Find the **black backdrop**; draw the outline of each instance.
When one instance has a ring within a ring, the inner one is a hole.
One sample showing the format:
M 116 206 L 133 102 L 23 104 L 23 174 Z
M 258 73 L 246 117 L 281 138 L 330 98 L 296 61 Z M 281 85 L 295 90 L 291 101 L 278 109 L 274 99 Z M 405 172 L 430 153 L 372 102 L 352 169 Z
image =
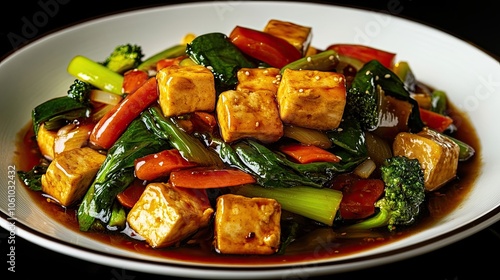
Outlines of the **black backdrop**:
M 489 279 L 498 277 L 498 252 L 500 248 L 500 222 L 470 237 L 430 253 L 391 264 L 372 268 L 329 276 L 328 279 L 451 279 L 459 280 L 466 279 Z M 145 0 L 115 3 L 107 3 L 101 1 L 57 0 L 39 0 L 35 1 L 14 1 L 4 2 L 0 10 L 0 55 L 5 56 L 19 48 L 24 44 L 67 26 L 92 18 L 136 8 L 190 1 L 163 1 Z M 411 19 L 445 31 L 473 44 L 496 57 L 500 57 L 500 36 L 498 18 L 500 14 L 493 6 L 493 1 L 440 1 L 428 2 L 415 0 L 351 1 L 322 1 L 322 2 L 386 11 L 393 5 L 398 5 L 403 8 L 397 16 Z M 91 277 L 98 279 L 134 280 L 151 279 L 164 279 L 164 277 L 129 270 L 119 267 L 110 267 L 84 261 L 52 252 L 20 238 L 16 239 L 16 273 L 8 273 L 6 261 L 8 231 L 0 230 L 0 279 L 15 279 L 29 275 L 54 279 L 65 279 Z M 56 5 L 57 11 L 52 7 L 52 12 L 46 12 L 46 17 L 40 17 L 37 26 L 28 26 L 43 9 L 44 5 Z

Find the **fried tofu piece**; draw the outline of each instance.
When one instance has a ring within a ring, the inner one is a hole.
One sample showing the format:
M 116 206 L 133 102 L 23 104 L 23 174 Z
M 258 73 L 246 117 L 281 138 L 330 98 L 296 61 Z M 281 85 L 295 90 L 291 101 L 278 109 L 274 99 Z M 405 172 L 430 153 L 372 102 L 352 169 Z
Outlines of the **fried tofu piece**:
M 224 141 L 231 142 L 244 138 L 252 138 L 257 139 L 265 143 L 275 142 L 283 136 L 283 124 L 279 116 L 278 107 L 275 98 L 275 94 L 268 90 L 246 91 L 228 90 L 220 94 L 218 99 L 216 111 L 221 135 Z
M 459 160 L 459 146 L 452 140 L 432 130 L 424 128 L 421 132 L 415 134 L 406 132 L 402 132 L 397 135 L 393 143 L 393 152 L 395 156 L 405 156 L 414 159 L 418 159 L 424 171 L 425 187 L 427 191 L 433 191 L 438 189 L 446 183 L 456 177 L 456 173 Z
M 276 94 L 281 77 L 280 73 L 280 69 L 272 67 L 268 68 L 241 68 L 237 73 L 238 83 L 235 90 L 246 90 L 251 91 L 264 90 L 268 90 Z
M 281 212 L 281 205 L 274 199 L 254 197 L 256 198 L 251 198 L 233 194 L 226 194 L 218 197 L 216 207 L 214 231 L 214 247 L 217 252 L 225 254 L 271 254 L 276 253 L 279 248 L 281 230 L 280 226 Z
M 82 198 L 87 191 L 95 176 L 106 157 L 106 156 L 89 147 L 82 147 L 73 149 L 60 153 L 49 165 L 45 174 L 41 176 L 42 191 L 50 196 L 64 206 L 69 206 Z
M 55 140 L 57 137 L 57 131 L 52 131 L 45 128 L 44 124 L 41 124 L 37 133 L 37 144 L 41 153 L 45 158 L 49 160 L 53 160 L 55 156 L 55 150 L 54 146 Z
M 301 54 L 304 55 L 311 43 L 312 37 L 312 29 L 311 27 L 299 25 L 291 22 L 283 21 L 272 19 L 267 24 L 264 29 L 264 32 L 268 33 L 286 40 L 287 41 L 300 51 Z
M 211 220 L 214 211 L 210 204 L 206 191 L 201 189 L 191 189 L 174 187 L 168 183 L 149 183 L 140 197 L 127 216 L 127 221 L 132 229 L 145 239 L 145 240 L 152 248 L 158 248 L 176 245 L 200 229 L 207 226 Z
M 173 65 L 164 68 L 157 72 L 156 78 L 158 82 L 159 96 L 159 103 L 163 113 L 167 117 L 180 115 L 197 111 L 203 111 L 212 112 L 215 108 L 216 94 L 214 77 L 211 71 L 205 67 L 200 65 L 182 66 Z
M 321 130 L 336 129 L 340 124 L 346 103 L 346 78 L 341 74 L 333 72 L 326 72 L 314 70 L 297 70 L 285 69 L 277 93 L 277 99 L 279 107 L 280 117 L 284 123 L 304 127 Z

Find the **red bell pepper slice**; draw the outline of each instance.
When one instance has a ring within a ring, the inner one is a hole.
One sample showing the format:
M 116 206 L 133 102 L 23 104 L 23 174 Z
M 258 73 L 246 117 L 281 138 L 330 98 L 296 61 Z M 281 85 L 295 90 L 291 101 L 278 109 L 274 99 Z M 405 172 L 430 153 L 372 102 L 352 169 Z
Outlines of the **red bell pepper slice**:
M 339 207 L 340 214 L 343 219 L 360 219 L 368 217 L 375 213 L 375 203 L 383 194 L 385 185 L 381 179 L 358 179 L 350 178 L 345 177 L 346 181 L 342 183 L 336 182 L 342 186 L 341 190 L 343 194 L 343 197 Z
M 453 123 L 453 119 L 451 117 L 434 112 L 426 109 L 420 108 L 419 107 L 420 115 L 421 119 L 425 125 L 434 130 L 441 133 Z
M 364 63 L 368 62 L 372 60 L 378 60 L 381 64 L 387 68 L 392 69 L 394 62 L 396 54 L 391 52 L 386 51 L 363 45 L 355 44 L 333 44 L 326 49 L 336 51 L 340 55 L 354 58 Z
M 119 103 L 104 115 L 98 122 L 90 134 L 90 143 L 104 149 L 109 149 L 121 135 L 132 121 L 144 110 L 158 98 L 158 93 L 156 77 L 151 77 L 145 82 L 134 92 L 128 95 Z
M 117 195 L 117 199 L 120 203 L 123 206 L 127 208 L 132 208 L 139 199 L 142 194 L 144 191 L 145 187 L 140 180 L 134 180 L 125 190 L 121 192 Z
M 301 52 L 290 43 L 284 39 L 280 38 L 268 33 L 261 31 L 238 26 L 236 26 L 232 31 L 229 36 L 230 41 L 240 49 L 241 51 L 249 56 L 266 63 L 273 67 L 281 68 L 291 62 L 300 59 L 302 56 Z
M 246 184 L 255 183 L 256 181 L 251 175 L 238 169 L 221 169 L 199 168 L 192 168 L 188 169 L 184 169 L 173 171 L 170 174 L 169 182 L 175 187 L 194 188 L 202 189 L 228 187 Z
M 124 93 L 128 94 L 133 92 L 136 90 L 144 83 L 148 80 L 149 76 L 147 72 L 142 70 L 137 69 L 133 69 L 124 73 L 122 89 Z

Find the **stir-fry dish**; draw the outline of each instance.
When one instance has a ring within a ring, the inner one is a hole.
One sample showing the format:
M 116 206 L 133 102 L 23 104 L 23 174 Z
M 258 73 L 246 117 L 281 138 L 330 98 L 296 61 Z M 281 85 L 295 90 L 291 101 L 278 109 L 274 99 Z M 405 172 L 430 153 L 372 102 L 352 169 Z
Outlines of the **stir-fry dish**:
M 428 195 L 457 180 L 458 166 L 474 157 L 476 152 L 471 144 L 455 136 L 459 127 L 448 114 L 450 103 L 444 91 L 423 84 L 415 76 L 408 61 L 398 61 L 396 53 L 364 45 L 335 43 L 323 49 L 314 48 L 312 27 L 271 18 L 260 30 L 237 25 L 230 33 L 186 34 L 179 44 L 147 57 L 140 46 L 128 42 L 110 49 L 110 55 L 99 60 L 77 55 L 68 63 L 67 72 L 75 77 L 67 92 L 36 106 L 32 111 L 32 133 L 40 155 L 40 161 L 31 169 L 18 172 L 20 179 L 32 190 L 64 209 L 74 209 L 80 232 L 122 232 L 155 249 L 194 246 L 202 239 L 209 240 L 210 249 L 217 254 L 262 255 L 282 254 L 308 230 L 327 228 L 339 233 L 356 232 L 358 237 L 373 232 L 394 233 L 413 226 L 421 217 Z

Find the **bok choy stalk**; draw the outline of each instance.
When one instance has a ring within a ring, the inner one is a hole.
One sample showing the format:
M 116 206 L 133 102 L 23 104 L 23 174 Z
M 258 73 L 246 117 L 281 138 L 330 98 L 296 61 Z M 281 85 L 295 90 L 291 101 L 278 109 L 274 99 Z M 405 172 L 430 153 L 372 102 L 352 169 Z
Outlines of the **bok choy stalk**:
M 267 188 L 257 185 L 245 185 L 236 187 L 233 193 L 250 197 L 263 197 L 276 199 L 280 204 L 282 209 L 303 216 L 330 226 L 332 226 L 343 195 L 341 191 L 328 188 L 314 188 L 303 186 L 297 186 L 290 188 Z
M 109 150 L 105 160 L 98 172 L 94 181 L 85 195 L 81 204 L 78 209 L 77 214 L 80 230 L 87 231 L 91 229 L 96 219 L 106 224 L 109 223 L 112 212 L 112 208 L 116 195 L 125 189 L 134 179 L 134 159 L 154 153 L 169 147 L 168 142 L 155 136 L 148 128 L 145 123 L 146 116 L 142 115 L 134 120 L 116 142 Z

